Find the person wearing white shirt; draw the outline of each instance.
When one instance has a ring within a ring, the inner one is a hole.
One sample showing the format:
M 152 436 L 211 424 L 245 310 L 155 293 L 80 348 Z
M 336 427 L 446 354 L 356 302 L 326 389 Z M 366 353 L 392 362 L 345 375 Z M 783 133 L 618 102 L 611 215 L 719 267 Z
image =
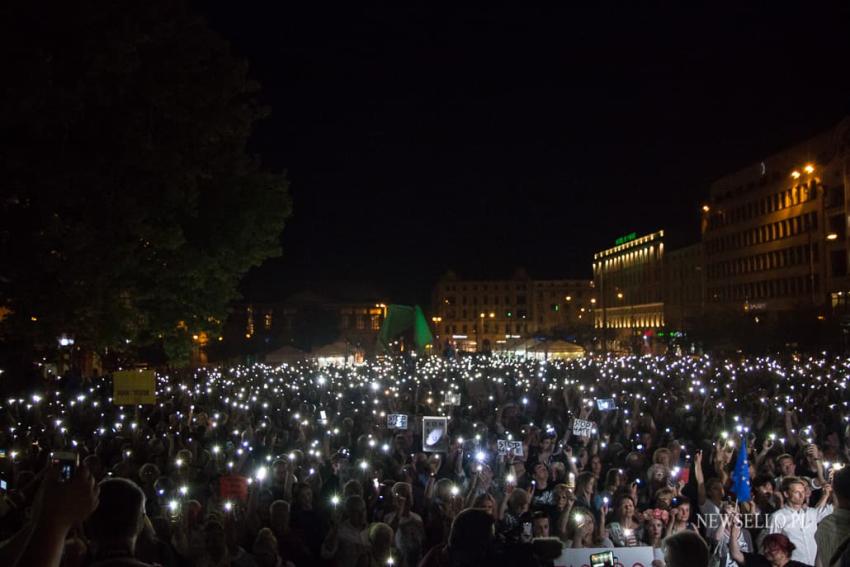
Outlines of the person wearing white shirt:
M 817 552 L 815 537 L 818 523 L 832 512 L 832 505 L 828 503 L 831 495 L 831 487 L 828 483 L 823 486 L 822 495 L 815 508 L 807 506 L 805 481 L 795 477 L 790 477 L 783 480 L 785 500 L 785 506 L 772 514 L 769 519 L 767 533 L 783 533 L 795 546 L 791 559 L 810 565 L 814 565 Z

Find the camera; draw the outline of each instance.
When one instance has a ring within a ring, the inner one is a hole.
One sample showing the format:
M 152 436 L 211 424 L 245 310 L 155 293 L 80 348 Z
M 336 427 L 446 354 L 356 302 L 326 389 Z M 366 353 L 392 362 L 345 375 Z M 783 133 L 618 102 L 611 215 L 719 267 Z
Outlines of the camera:
M 51 462 L 59 466 L 59 478 L 60 482 L 67 482 L 72 478 L 79 465 L 79 458 L 78 454 L 73 452 L 58 451 L 51 454 Z

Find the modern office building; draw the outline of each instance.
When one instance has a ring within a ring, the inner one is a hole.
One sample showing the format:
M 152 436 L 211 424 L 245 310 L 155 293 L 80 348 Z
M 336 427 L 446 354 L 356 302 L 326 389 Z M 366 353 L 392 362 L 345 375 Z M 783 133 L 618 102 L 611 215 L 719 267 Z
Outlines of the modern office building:
M 848 278 L 847 235 L 848 148 L 850 144 L 850 119 L 846 119 L 832 129 L 804 142 L 721 178 L 711 185 L 709 201 L 702 206 L 702 238 L 706 267 L 706 308 L 716 310 L 741 310 L 778 318 L 784 313 L 810 309 L 822 317 L 845 310 L 850 282 Z
M 595 328 L 604 330 L 602 335 L 613 342 L 606 347 L 625 350 L 640 336 L 655 333 L 665 326 L 664 297 L 664 230 L 640 236 L 633 233 L 618 238 L 613 247 L 594 254 L 593 270 L 595 287 L 598 294 L 594 312 Z

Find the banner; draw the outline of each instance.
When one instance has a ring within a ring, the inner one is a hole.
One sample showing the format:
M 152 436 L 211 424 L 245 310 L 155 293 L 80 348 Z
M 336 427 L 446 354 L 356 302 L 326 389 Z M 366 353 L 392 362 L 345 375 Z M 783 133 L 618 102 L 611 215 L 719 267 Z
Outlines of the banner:
M 602 554 L 612 551 L 614 559 L 613 567 L 650 567 L 654 558 L 654 552 L 652 547 L 629 547 L 607 548 L 584 548 L 574 549 L 565 547 L 560 557 L 554 560 L 553 567 L 597 567 L 592 565 L 590 559 L 592 554 Z M 605 563 L 597 564 L 601 567 Z
M 156 384 L 155 372 L 152 370 L 145 370 L 143 371 L 120 371 L 113 373 L 113 404 L 118 405 L 155 404 L 156 400 L 155 396 Z
M 248 496 L 248 485 L 247 478 L 243 476 L 224 476 L 220 477 L 220 483 L 219 487 L 220 493 L 221 500 L 237 500 L 243 502 L 247 502 Z

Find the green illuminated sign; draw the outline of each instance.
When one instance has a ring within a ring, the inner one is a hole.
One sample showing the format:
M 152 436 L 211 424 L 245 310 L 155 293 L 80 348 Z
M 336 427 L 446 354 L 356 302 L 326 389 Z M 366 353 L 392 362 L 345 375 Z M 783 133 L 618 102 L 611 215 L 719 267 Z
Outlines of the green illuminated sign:
M 637 237 L 636 233 L 634 232 L 633 232 L 618 238 L 615 241 L 615 245 L 620 245 L 625 243 L 636 239 Z

